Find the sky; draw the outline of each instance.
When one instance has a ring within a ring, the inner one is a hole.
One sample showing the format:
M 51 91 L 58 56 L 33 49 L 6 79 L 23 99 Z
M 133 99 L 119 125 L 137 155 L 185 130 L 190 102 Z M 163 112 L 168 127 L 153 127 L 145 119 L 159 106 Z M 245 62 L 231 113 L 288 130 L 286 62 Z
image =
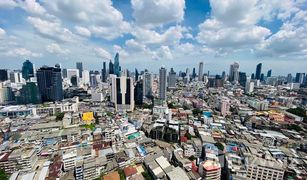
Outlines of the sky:
M 0 0 L 0 68 L 15 69 L 20 69 L 24 60 L 29 58 L 37 68 L 43 65 L 52 66 L 58 62 L 65 68 L 74 68 L 77 61 L 83 62 L 84 68 L 98 70 L 102 68 L 102 63 L 114 58 L 116 52 L 120 53 L 120 63 L 122 67 L 131 70 L 135 68 L 146 69 L 157 73 L 160 66 L 165 65 L 169 70 L 172 66 L 176 72 L 189 68 L 198 67 L 199 62 L 204 62 L 205 73 L 210 70 L 210 74 L 220 74 L 224 71 L 228 72 L 230 64 L 234 62 L 239 62 L 240 70 L 250 74 L 255 72 L 256 64 L 263 63 L 263 72 L 273 68 L 273 75 L 284 75 L 297 72 L 307 72 L 307 0 Z

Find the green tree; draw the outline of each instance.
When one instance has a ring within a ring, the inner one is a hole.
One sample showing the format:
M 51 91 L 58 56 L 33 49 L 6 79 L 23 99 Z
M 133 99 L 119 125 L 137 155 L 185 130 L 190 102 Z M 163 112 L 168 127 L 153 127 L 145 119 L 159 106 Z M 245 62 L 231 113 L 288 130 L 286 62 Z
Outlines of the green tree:
M 3 169 L 0 169 L 0 180 L 8 180 L 9 179 L 7 175 Z
M 62 112 L 60 113 L 56 113 L 56 120 L 62 120 L 65 114 L 66 113 Z
M 224 150 L 224 145 L 222 143 L 218 142 L 216 144 L 215 142 L 215 147 L 216 145 L 218 149 L 222 151 Z
M 298 132 L 302 131 L 302 129 L 299 125 L 295 124 L 290 124 L 292 125 L 288 125 L 288 129 L 290 130 L 294 130 Z
M 145 172 L 142 172 L 142 176 L 143 176 L 145 180 L 153 180 L 153 179 L 149 174 L 147 171 L 143 171 Z
M 203 111 L 198 108 L 196 108 L 192 110 L 194 116 L 197 115 L 201 114 Z

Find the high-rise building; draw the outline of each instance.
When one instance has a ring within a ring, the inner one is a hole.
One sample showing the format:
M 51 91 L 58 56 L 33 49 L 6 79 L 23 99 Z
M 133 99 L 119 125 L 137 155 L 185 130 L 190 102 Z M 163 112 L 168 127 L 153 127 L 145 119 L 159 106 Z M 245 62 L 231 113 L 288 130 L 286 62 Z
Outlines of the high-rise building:
M 71 85 L 72 85 L 72 80 L 71 82 L 73 76 L 73 81 L 76 77 L 77 80 L 76 81 L 78 85 L 79 81 L 79 70 L 77 69 L 67 69 L 67 77 Z
M 106 62 L 103 62 L 103 68 L 101 74 L 101 78 L 102 82 L 106 82 L 107 80 L 107 75 Z
M 264 81 L 264 73 L 261 73 L 260 77 L 260 81 Z
M 255 79 L 255 74 L 253 72 L 251 75 L 251 79 Z
M 18 70 L 13 70 L 15 71 L 12 71 L 9 73 L 10 77 L 10 81 L 14 83 L 19 83 L 23 82 L 22 73 L 22 72 Z
M 117 111 L 123 112 L 128 111 L 133 111 L 134 107 L 134 92 L 133 79 L 130 77 L 120 76 L 122 77 L 117 77 L 116 75 L 112 75 L 111 79 L 112 85 L 112 90 L 111 97 L 112 101 L 115 105 L 116 112 Z
M 303 84 L 305 75 L 305 73 L 296 73 L 295 82 L 298 83 Z
M 83 70 L 82 75 L 82 79 L 84 84 L 90 84 L 90 75 L 88 70 Z
M 239 72 L 239 84 L 244 87 L 246 83 L 247 77 L 245 72 Z
M 172 67 L 169 73 L 168 82 L 168 88 L 175 88 L 176 86 L 176 73 L 173 69 Z
M 39 91 L 41 98 L 42 102 L 51 101 L 59 101 L 63 99 L 63 94 L 62 79 L 61 70 L 58 66 L 52 67 L 44 66 L 37 70 L 37 80 Z
M 143 82 L 143 95 L 148 98 L 150 98 L 152 96 L 152 92 L 153 80 L 152 76 L 149 72 L 145 72 L 143 76 L 144 81 Z
M 293 82 L 293 78 L 291 73 L 290 72 L 287 76 L 287 83 L 292 83 Z
M 12 92 L 12 88 L 10 87 L 3 86 L 1 82 L 0 85 L 0 104 L 7 104 L 13 101 L 14 99 L 14 93 Z
M 135 69 L 135 81 L 138 81 L 139 75 L 139 73 L 137 69 Z
M 256 67 L 255 79 L 260 80 L 261 76 L 262 64 L 263 63 L 259 63 Z
M 63 78 L 67 78 L 67 69 L 63 68 L 65 69 L 62 69 L 62 76 Z
M 159 71 L 159 98 L 162 100 L 166 100 L 166 93 L 167 77 L 166 75 L 167 71 L 165 67 L 163 66 L 162 66 Z
M 72 77 L 71 75 L 70 81 L 72 86 L 76 87 L 77 85 L 78 87 L 78 79 L 77 75 L 73 75 Z
M 203 67 L 204 69 L 203 65 L 204 66 L 203 62 L 200 62 L 199 65 L 199 70 L 198 77 L 198 81 L 203 81 Z
M 22 70 L 22 76 L 25 80 L 29 80 L 31 77 L 35 77 L 34 76 L 33 64 L 28 60 L 27 60 L 23 63 Z
M 93 87 L 97 87 L 98 83 L 97 81 L 96 74 L 92 73 L 90 73 L 90 86 Z
M 254 90 L 254 82 L 249 79 L 249 80 L 246 81 L 245 89 L 245 93 L 252 93 Z
M 229 80 L 231 82 L 237 83 L 239 80 L 239 64 L 236 62 L 234 62 L 234 63 L 230 65 Z
M 142 105 L 143 103 L 143 80 L 140 80 L 136 82 L 134 90 L 134 96 L 135 104 L 138 105 Z
M 268 69 L 267 76 L 267 77 L 271 77 L 272 75 L 272 69 L 270 69 L 269 71 Z
M 114 65 L 110 59 L 109 66 L 109 74 L 114 74 Z
M 82 78 L 83 66 L 82 62 L 77 62 L 76 65 L 76 69 L 80 70 L 79 71 L 78 77 L 81 78 Z
M 0 69 L 0 82 L 2 82 L 8 80 L 8 73 L 6 69 Z
M 37 104 L 41 102 L 40 98 L 41 99 L 39 91 L 37 86 L 35 82 L 26 82 L 26 84 L 22 86 L 21 90 L 20 91 L 20 95 L 16 97 L 18 105 L 19 104 Z
M 119 53 L 116 53 L 114 60 L 114 74 L 118 76 L 119 78 L 120 74 L 121 68 L 120 69 L 119 60 Z

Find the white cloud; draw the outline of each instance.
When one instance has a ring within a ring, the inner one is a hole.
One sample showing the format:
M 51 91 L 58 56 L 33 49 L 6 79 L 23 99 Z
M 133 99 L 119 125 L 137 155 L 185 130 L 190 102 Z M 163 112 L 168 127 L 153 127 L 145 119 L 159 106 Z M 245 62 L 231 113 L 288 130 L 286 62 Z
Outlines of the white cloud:
M 90 37 L 91 35 L 91 33 L 87 28 L 79 26 L 75 26 L 75 29 L 79 35 L 81 35 L 85 37 Z
M 105 59 L 111 59 L 111 54 L 106 50 L 102 48 L 95 48 L 94 50 L 97 57 L 99 57 Z
M 62 27 L 60 23 L 56 21 L 50 21 L 35 17 L 28 17 L 27 19 L 30 24 L 32 24 L 39 34 L 50 39 L 63 42 L 74 42 L 76 39 L 77 38 L 69 29 Z
M 40 53 L 36 53 L 32 52 L 29 50 L 25 48 L 17 48 L 10 50 L 5 54 L 6 56 L 15 57 L 29 58 L 32 57 L 40 57 L 43 55 Z
M 145 29 L 140 27 L 136 27 L 132 33 L 139 42 L 147 44 L 158 44 L 169 45 L 178 43 L 183 36 L 183 32 L 186 32 L 186 29 L 184 27 L 178 26 L 172 26 L 162 33 L 159 33 L 153 30 Z
M 147 26 L 158 26 L 169 23 L 174 22 L 178 22 L 182 21 L 184 17 L 185 1 L 186 0 L 133 0 L 131 1 L 133 12 L 133 16 L 135 19 L 137 24 Z
M 56 43 L 51 43 L 53 44 L 50 44 L 46 46 L 46 50 L 50 53 L 59 54 L 64 54 L 64 55 L 69 53 L 70 51 L 68 49 L 64 49 L 60 47 L 60 45 Z
M 114 8 L 111 0 L 57 0 L 53 0 L 51 1 L 46 1 L 45 3 L 46 7 L 50 12 L 56 16 L 61 19 L 69 22 L 76 23 L 80 26 L 84 27 L 88 27 L 88 30 L 91 31 L 91 34 L 97 37 L 109 40 L 111 40 L 121 36 L 121 35 L 130 31 L 130 27 L 129 23 L 123 20 L 123 16 L 120 11 Z
M 195 52 L 195 46 L 193 44 L 186 42 L 188 43 L 183 43 L 178 45 L 177 48 L 179 51 L 185 54 L 190 54 L 194 52 Z
M 127 49 L 134 51 L 144 51 L 146 48 L 146 46 L 138 42 L 133 39 L 130 39 L 126 41 L 125 44 Z
M 0 28 L 0 38 L 4 37 L 6 35 L 6 31 L 4 29 Z
M 115 53 L 119 53 L 120 56 L 125 58 L 129 56 L 129 53 L 124 49 L 120 46 L 118 45 L 114 45 L 113 48 L 114 55 Z
M 1 0 L 0 3 L 0 8 L 3 8 L 12 9 L 18 6 L 18 4 L 13 0 Z
M 34 14 L 41 15 L 45 13 L 46 12 L 45 8 L 40 5 L 36 0 L 22 0 L 24 1 L 19 1 L 20 6 L 26 11 L 29 13 Z
M 152 59 L 157 60 L 169 60 L 173 59 L 173 56 L 171 51 L 169 47 L 167 46 L 162 46 L 156 51 L 151 52 L 152 56 Z

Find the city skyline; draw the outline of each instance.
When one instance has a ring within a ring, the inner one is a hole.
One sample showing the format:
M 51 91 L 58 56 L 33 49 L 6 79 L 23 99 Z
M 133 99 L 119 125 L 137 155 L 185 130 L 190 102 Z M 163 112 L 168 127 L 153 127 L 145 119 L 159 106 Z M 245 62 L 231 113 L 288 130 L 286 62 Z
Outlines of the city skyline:
M 245 72 L 253 72 L 257 63 L 264 63 L 263 72 L 273 68 L 273 75 L 285 75 L 289 73 L 303 72 L 307 64 L 306 59 L 306 29 L 303 18 L 306 13 L 306 5 L 301 1 L 256 1 L 237 3 L 230 1 L 179 1 L 169 1 L 158 3 L 151 1 L 141 1 L 137 0 L 127 1 L 91 1 L 95 6 L 86 5 L 79 1 L 75 2 L 75 6 L 68 7 L 64 2 L 58 1 L 37 2 L 32 0 L 22 1 L 13 1 L 5 0 L 0 3 L 0 43 L 3 47 L 0 51 L 0 58 L 11 63 L 5 63 L 2 68 L 14 69 L 19 68 L 21 63 L 26 59 L 30 59 L 38 68 L 45 64 L 49 66 L 59 63 L 64 67 L 69 68 L 74 67 L 75 63 L 81 61 L 86 69 L 93 69 L 98 70 L 102 69 L 102 62 L 113 58 L 116 52 L 120 54 L 122 67 L 129 69 L 148 69 L 156 73 L 163 63 L 169 70 L 172 66 L 175 70 L 193 69 L 200 61 L 204 62 L 204 72 L 208 71 L 217 74 L 228 69 L 229 65 L 235 61 L 239 62 L 241 70 Z M 62 7 L 69 8 L 70 15 L 65 14 Z M 161 12 L 158 17 L 150 15 L 156 12 Z M 142 16 L 147 9 L 153 9 L 146 15 Z M 90 11 L 99 8 L 104 11 Z M 98 17 L 107 17 L 102 20 Z M 288 63 L 292 63 L 289 69 Z M 237 13 L 232 13 L 233 9 Z M 170 11 L 169 6 L 173 7 Z

